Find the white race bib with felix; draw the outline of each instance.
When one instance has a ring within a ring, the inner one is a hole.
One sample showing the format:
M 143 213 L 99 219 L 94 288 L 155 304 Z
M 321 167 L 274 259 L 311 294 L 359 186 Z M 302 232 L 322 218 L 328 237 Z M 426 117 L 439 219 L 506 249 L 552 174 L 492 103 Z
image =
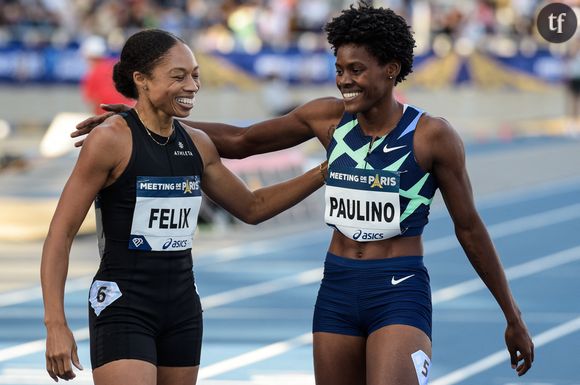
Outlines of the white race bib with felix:
M 159 177 L 154 177 L 138 176 L 136 187 L 136 201 L 129 243 L 129 249 L 149 251 L 177 251 L 191 248 L 193 235 L 195 231 L 201 202 L 201 182 L 199 176 Z
M 344 235 L 356 241 L 363 242 L 382 240 L 401 234 L 400 226 L 399 175 L 393 172 L 381 170 L 367 170 L 352 168 L 345 168 L 331 167 L 326 185 L 325 194 L 326 207 L 325 212 L 325 220 L 328 225 L 334 227 Z

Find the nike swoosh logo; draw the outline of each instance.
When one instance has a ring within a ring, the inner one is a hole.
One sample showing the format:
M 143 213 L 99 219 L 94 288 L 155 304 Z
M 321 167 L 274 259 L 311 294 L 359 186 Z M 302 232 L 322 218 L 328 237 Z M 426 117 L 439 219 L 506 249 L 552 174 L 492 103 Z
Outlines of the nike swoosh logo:
M 403 277 L 404 278 L 397 279 L 393 276 L 391 280 L 391 284 L 393 285 L 397 285 L 402 282 L 414 276 L 414 274 L 411 274 L 411 275 Z
M 386 146 L 383 148 L 383 152 L 386 153 L 402 148 L 407 146 L 405 145 L 400 145 L 402 146 L 390 147 L 390 148 Z

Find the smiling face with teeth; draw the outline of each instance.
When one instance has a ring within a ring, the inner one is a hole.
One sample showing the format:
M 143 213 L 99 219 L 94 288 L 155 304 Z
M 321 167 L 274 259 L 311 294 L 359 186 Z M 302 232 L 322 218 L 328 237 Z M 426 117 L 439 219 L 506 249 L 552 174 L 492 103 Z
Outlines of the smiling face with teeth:
M 144 77 L 141 89 L 146 88 L 144 95 L 154 107 L 158 109 L 169 117 L 187 117 L 194 105 L 195 97 L 200 88 L 199 66 L 191 50 L 184 44 L 179 42 L 172 47 L 154 68 L 150 76 Z
M 365 113 L 375 110 L 384 110 L 384 106 L 392 100 L 393 81 L 388 78 L 395 72 L 397 67 L 396 63 L 390 63 L 383 65 L 379 64 L 378 60 L 363 46 L 351 43 L 340 46 L 337 50 L 336 59 L 336 84 L 343 97 L 346 112 L 354 113 Z

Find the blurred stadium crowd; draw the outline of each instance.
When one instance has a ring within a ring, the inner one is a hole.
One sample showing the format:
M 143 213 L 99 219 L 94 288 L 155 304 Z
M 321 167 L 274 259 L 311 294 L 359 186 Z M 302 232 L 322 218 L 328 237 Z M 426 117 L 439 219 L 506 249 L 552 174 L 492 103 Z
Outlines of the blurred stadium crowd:
M 120 47 L 127 36 L 142 28 L 157 27 L 171 31 L 187 39 L 195 49 L 207 52 L 214 51 L 225 53 L 236 52 L 256 53 L 265 47 L 282 50 L 294 45 L 305 51 L 325 49 L 325 41 L 321 28 L 328 19 L 356 0 L 99 0 L 2 0 L 0 4 L 0 46 L 16 42 L 28 47 L 52 45 L 61 46 L 81 41 L 91 35 L 104 36 L 113 51 Z M 406 17 L 414 27 L 418 45 L 418 54 L 431 50 L 442 56 L 451 50 L 467 54 L 475 49 L 506 57 L 520 53 L 532 55 L 544 42 L 536 34 L 534 20 L 537 10 L 544 2 L 537 0 L 377 0 L 374 5 L 389 7 Z M 572 6 L 578 1 L 567 1 Z
M 159 28 L 170 31 L 184 38 L 194 50 L 203 72 L 207 116 L 239 121 L 283 113 L 305 97 L 300 89 L 293 95 L 287 85 L 307 86 L 333 83 L 335 77 L 334 58 L 327 45 L 323 27 L 328 20 L 357 0 L 0 0 L 0 86 L 0 106 L 0 171 L 27 166 L 21 153 L 11 153 L 30 144 L 24 133 L 43 133 L 51 120 L 66 135 L 79 120 L 64 113 L 80 113 L 89 107 L 96 114 L 101 102 L 122 102 L 114 98 L 111 71 L 117 54 L 128 36 L 144 28 Z M 580 79 L 580 38 L 565 44 L 549 44 L 536 32 L 536 15 L 547 2 L 538 0 L 374 0 L 373 5 L 391 8 L 406 18 L 413 28 L 417 44 L 413 77 L 398 89 L 403 100 L 408 91 L 454 89 L 430 99 L 429 106 L 452 110 L 465 135 L 480 138 L 496 135 L 510 138 L 513 131 L 524 130 L 504 122 L 520 120 L 521 114 L 559 118 L 554 122 L 542 120 L 537 123 L 541 130 L 569 131 L 567 122 L 560 119 L 563 109 L 552 86 L 567 85 L 570 97 L 570 117 L 580 118 L 580 91 L 576 85 Z M 298 173 L 302 163 L 291 164 L 284 157 L 282 161 L 262 160 L 261 165 L 235 170 L 253 187 L 284 179 L 284 172 Z M 455 94 L 461 84 L 474 89 L 507 89 L 506 98 L 496 100 L 485 94 Z M 227 222 L 232 219 L 208 203 L 201 214 L 209 223 Z M 574 7 L 580 10 L 580 0 L 559 0 Z M 76 92 L 79 82 L 87 107 Z M 52 176 L 53 170 L 40 169 L 38 173 Z M 70 128 L 58 119 L 66 114 Z M 280 164 L 285 166 L 275 170 L 263 168 Z M 27 191 L 30 181 L 23 178 L 22 184 Z M 485 106 L 495 103 L 500 107 L 486 110 Z M 32 225 L 27 222 L 23 227 L 29 233 Z M 316 212 L 307 203 L 306 212 Z M 22 147 L 14 146 L 22 138 Z M 512 90 L 521 92 L 515 98 Z M 53 212 L 49 206 L 46 217 Z

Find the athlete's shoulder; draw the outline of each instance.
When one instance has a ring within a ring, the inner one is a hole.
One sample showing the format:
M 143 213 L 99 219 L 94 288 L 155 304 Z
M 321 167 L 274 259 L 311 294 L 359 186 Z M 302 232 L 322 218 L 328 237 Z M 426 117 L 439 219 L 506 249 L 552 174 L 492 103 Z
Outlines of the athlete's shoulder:
M 124 118 L 120 114 L 116 114 L 110 116 L 92 130 L 89 134 L 89 136 L 94 135 L 94 136 L 98 135 L 104 137 L 113 136 L 124 133 L 129 131 L 129 126 Z
M 321 142 L 326 147 L 330 138 L 331 134 L 340 121 L 345 111 L 343 100 L 332 97 L 324 97 L 307 102 L 292 112 L 301 125 L 308 128 Z
M 463 143 L 458 133 L 445 118 L 432 116 L 424 113 L 421 117 L 416 128 L 414 144 L 415 155 L 418 162 L 425 170 L 432 171 L 435 164 L 441 163 L 441 161 L 457 155 L 460 157 L 463 152 Z
M 129 137 L 130 139 L 130 129 L 125 119 L 120 114 L 116 114 L 109 117 L 104 121 L 93 129 L 88 135 L 85 143 L 88 144 L 93 141 L 97 141 L 103 144 L 116 144 Z
M 308 102 L 299 107 L 298 107 L 297 111 L 302 111 L 316 117 L 324 119 L 340 118 L 344 112 L 344 103 L 342 100 L 335 97 L 323 97 Z
M 124 130 L 128 129 L 128 125 L 127 120 L 123 117 L 128 113 L 122 113 L 120 114 L 115 114 L 107 118 L 100 126 L 106 126 L 112 129 L 117 130 Z
M 201 130 L 180 122 L 180 124 L 186 132 L 188 134 L 204 162 L 205 163 L 210 160 L 217 156 L 218 153 L 214 143 L 211 139 L 208 134 Z
M 424 112 L 422 115 L 418 124 L 417 131 L 433 140 L 438 139 L 446 140 L 453 138 L 458 138 L 458 134 L 448 120 L 442 117 L 436 117 Z
M 344 104 L 343 100 L 335 97 L 327 96 L 329 97 L 322 97 L 313 100 L 309 103 L 322 105 L 326 108 L 335 108 L 344 111 Z
M 210 137 L 203 131 L 199 129 L 187 124 L 180 120 L 179 125 L 181 126 L 194 142 L 198 141 L 207 142 L 213 143 Z

